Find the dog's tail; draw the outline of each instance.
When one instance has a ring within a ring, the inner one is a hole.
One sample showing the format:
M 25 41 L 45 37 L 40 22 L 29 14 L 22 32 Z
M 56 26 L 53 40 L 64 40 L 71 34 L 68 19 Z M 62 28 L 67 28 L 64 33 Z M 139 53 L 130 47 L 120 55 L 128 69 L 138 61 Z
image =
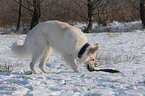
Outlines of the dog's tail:
M 26 47 L 27 46 L 23 45 L 24 44 L 20 41 L 16 42 L 15 41 L 12 45 L 11 49 L 13 53 L 17 56 L 22 58 L 23 57 L 27 56 L 28 54 L 28 52 Z

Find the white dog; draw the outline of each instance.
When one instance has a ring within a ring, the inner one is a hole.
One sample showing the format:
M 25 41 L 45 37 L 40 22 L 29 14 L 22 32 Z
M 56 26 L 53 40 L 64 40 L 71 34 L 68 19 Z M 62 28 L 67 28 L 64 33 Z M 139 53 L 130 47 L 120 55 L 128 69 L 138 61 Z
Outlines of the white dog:
M 59 53 L 63 57 L 65 61 L 75 72 L 79 72 L 80 71 L 77 66 L 75 60 L 78 59 L 79 63 L 83 63 L 87 65 L 89 70 L 93 70 L 94 68 L 94 62 L 96 54 L 95 54 L 98 48 L 98 43 L 95 45 L 90 44 L 86 43 L 88 42 L 87 38 L 80 29 L 77 28 L 66 23 L 58 21 L 45 21 L 47 22 L 40 23 L 29 32 L 25 40 L 24 44 L 20 43 L 22 42 L 17 42 L 13 43 L 12 47 L 12 51 L 16 54 L 21 56 L 24 55 L 31 54 L 32 56 L 32 60 L 30 64 L 31 71 L 37 73 L 34 66 L 35 66 L 36 61 L 39 59 L 41 59 L 39 66 L 39 67 L 42 71 L 42 72 L 46 73 L 45 66 L 46 59 L 47 59 L 50 54 L 51 50 L 52 49 L 53 49 Z

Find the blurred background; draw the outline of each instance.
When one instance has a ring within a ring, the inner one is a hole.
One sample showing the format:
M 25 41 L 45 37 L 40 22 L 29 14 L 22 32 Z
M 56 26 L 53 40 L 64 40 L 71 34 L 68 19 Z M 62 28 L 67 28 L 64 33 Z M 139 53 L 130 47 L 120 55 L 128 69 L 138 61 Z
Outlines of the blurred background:
M 138 20 L 142 20 L 142 24 L 143 22 L 143 18 L 145 17 L 143 13 L 145 9 L 144 6 L 144 2 L 145 0 L 0 0 L 0 25 L 1 27 L 12 26 L 16 26 L 16 30 L 19 31 L 21 26 L 25 26 L 29 27 L 30 30 L 40 22 L 51 20 L 58 20 L 67 22 L 73 25 L 76 22 L 86 22 L 86 27 L 85 25 L 84 32 L 92 32 L 92 27 L 94 22 L 97 22 L 98 25 L 106 26 L 114 21 L 123 22 L 129 22 Z

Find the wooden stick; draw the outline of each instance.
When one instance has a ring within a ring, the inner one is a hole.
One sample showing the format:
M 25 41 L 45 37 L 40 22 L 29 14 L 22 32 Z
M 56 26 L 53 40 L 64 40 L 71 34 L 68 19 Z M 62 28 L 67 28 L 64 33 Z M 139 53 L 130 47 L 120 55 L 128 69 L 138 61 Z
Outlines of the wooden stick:
M 105 72 L 114 73 L 122 73 L 120 71 L 112 69 L 97 69 L 99 70 L 95 69 L 89 69 L 89 65 L 88 64 L 87 69 L 91 72 L 96 71 L 97 72 L 101 71 Z

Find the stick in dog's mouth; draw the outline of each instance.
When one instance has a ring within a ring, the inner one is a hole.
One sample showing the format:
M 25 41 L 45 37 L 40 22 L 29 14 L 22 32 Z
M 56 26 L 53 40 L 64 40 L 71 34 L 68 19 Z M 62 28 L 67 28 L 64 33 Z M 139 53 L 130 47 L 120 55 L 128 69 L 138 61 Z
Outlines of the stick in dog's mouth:
M 93 68 L 94 69 L 90 69 L 89 66 L 90 65 L 87 65 L 87 69 L 91 72 L 96 71 L 96 72 L 100 71 L 112 73 L 122 73 L 120 71 L 112 69 L 101 69 L 97 70 Z

